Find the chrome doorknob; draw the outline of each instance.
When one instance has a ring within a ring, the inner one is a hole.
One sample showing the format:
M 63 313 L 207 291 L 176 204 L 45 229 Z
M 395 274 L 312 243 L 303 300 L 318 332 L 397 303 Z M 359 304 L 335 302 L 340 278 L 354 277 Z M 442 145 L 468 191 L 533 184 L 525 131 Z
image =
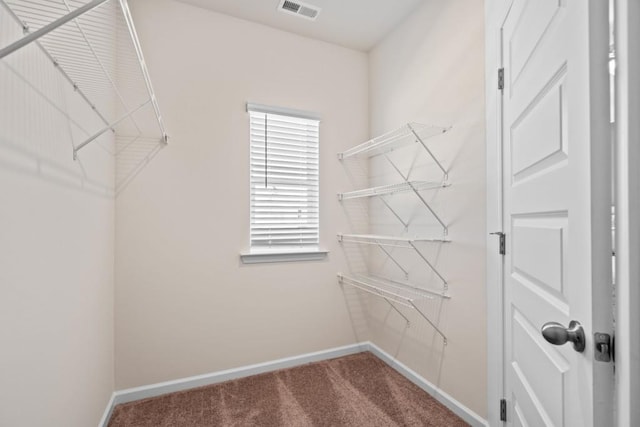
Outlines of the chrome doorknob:
M 546 341 L 555 345 L 562 345 L 568 342 L 572 342 L 574 350 L 578 352 L 583 352 L 585 348 L 585 336 L 584 331 L 580 323 L 574 320 L 570 322 L 568 329 L 561 324 L 556 322 L 548 322 L 543 325 L 541 329 L 541 332 Z

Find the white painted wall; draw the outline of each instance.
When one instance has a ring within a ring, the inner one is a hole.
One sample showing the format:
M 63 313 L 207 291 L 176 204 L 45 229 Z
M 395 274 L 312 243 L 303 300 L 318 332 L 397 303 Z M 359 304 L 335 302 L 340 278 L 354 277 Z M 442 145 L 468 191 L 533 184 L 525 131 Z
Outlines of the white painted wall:
M 115 222 L 113 193 L 114 173 L 114 158 L 104 150 L 113 147 L 108 136 L 82 151 L 78 162 L 72 160 L 72 147 L 103 126 L 54 67 L 35 46 L 30 45 L 0 61 L 0 392 L 0 426 L 22 426 L 83 427 L 97 425 L 114 388 L 113 325 L 114 226 Z M 22 36 L 22 30 L 0 7 L 0 45 L 5 46 Z
M 349 219 L 337 200 L 335 193 L 352 185 L 352 178 L 337 161 L 336 153 L 368 138 L 368 55 L 172 1 L 164 0 L 140 0 L 132 3 L 132 11 L 171 141 L 117 197 L 116 298 L 116 384 L 118 389 L 201 374 L 349 344 L 368 338 L 361 333 L 357 316 L 352 321 L 341 288 L 337 285 L 336 272 L 347 269 L 334 234 L 349 229 Z M 316 112 L 322 116 L 320 165 L 321 246 L 330 251 L 328 259 L 318 262 L 242 265 L 238 254 L 249 247 L 249 146 L 247 101 Z
M 447 347 L 428 324 L 413 312 L 405 310 L 411 321 L 411 328 L 381 300 L 371 300 L 371 340 L 482 417 L 486 417 L 486 369 L 485 210 L 484 41 L 484 3 L 476 0 L 440 0 L 427 2 L 370 53 L 370 128 L 373 136 L 411 122 L 454 126 L 450 132 L 431 140 L 433 151 L 450 171 L 451 187 L 432 193 L 423 193 L 450 226 L 449 233 L 452 244 L 424 246 L 424 252 L 449 281 L 451 300 L 427 302 L 422 307 L 448 336 Z M 413 219 L 407 235 L 433 234 L 435 224 L 426 208 L 409 194 L 394 196 L 401 213 Z M 411 281 L 433 289 L 442 285 L 421 260 L 406 251 L 397 250 L 393 252 L 409 270 Z M 412 179 L 422 179 L 437 176 L 424 151 L 417 145 L 394 154 L 407 169 L 415 159 Z M 371 201 L 371 231 L 377 234 L 402 233 L 402 227 L 382 205 Z M 383 160 L 375 159 L 370 163 L 371 185 L 398 181 L 398 176 Z M 372 251 L 372 265 L 381 266 L 385 274 L 401 279 L 398 269 L 378 252 Z

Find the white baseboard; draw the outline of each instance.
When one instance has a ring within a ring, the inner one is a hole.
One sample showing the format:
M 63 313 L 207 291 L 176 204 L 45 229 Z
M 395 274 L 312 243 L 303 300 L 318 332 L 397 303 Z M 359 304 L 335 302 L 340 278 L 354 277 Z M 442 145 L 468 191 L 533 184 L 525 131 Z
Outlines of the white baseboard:
M 488 426 L 487 421 L 445 392 L 387 353 L 379 347 L 371 342 L 367 342 L 368 350 L 386 363 L 391 367 L 413 383 L 425 391 L 469 424 L 475 427 L 484 427 Z
M 371 342 L 360 343 L 292 357 L 201 375 L 122 390 L 114 392 L 110 400 L 98 427 L 106 427 L 115 405 L 190 389 L 214 384 L 258 374 L 289 368 L 319 361 L 326 360 L 366 351 L 370 351 L 402 375 L 431 395 L 465 421 L 474 426 L 487 426 L 486 421 L 444 392 L 432 384 L 405 365 L 396 360 L 383 350 Z
M 99 422 L 98 427 L 107 427 L 108 423 L 110 419 L 114 408 L 116 404 L 115 401 L 115 391 L 111 396 L 109 401 L 108 402 L 102 417 L 100 421 Z

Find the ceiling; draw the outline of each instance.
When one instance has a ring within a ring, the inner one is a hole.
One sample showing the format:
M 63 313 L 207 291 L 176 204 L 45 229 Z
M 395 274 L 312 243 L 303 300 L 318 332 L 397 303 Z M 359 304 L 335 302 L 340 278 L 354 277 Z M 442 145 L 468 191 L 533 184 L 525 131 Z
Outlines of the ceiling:
M 277 11 L 280 0 L 177 0 L 182 2 L 239 18 L 255 22 L 289 32 L 366 52 L 372 48 L 425 0 L 306 0 L 302 2 L 322 9 L 316 20 L 312 21 Z

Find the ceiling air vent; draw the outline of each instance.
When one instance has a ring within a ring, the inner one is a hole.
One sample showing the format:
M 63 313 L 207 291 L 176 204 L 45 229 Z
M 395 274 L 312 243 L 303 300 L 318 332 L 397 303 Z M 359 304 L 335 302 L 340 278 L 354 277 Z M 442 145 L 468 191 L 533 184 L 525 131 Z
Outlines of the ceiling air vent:
M 278 6 L 278 10 L 282 12 L 298 16 L 307 19 L 311 20 L 315 20 L 320 13 L 321 9 L 315 6 L 296 1 L 286 0 L 282 0 Z

